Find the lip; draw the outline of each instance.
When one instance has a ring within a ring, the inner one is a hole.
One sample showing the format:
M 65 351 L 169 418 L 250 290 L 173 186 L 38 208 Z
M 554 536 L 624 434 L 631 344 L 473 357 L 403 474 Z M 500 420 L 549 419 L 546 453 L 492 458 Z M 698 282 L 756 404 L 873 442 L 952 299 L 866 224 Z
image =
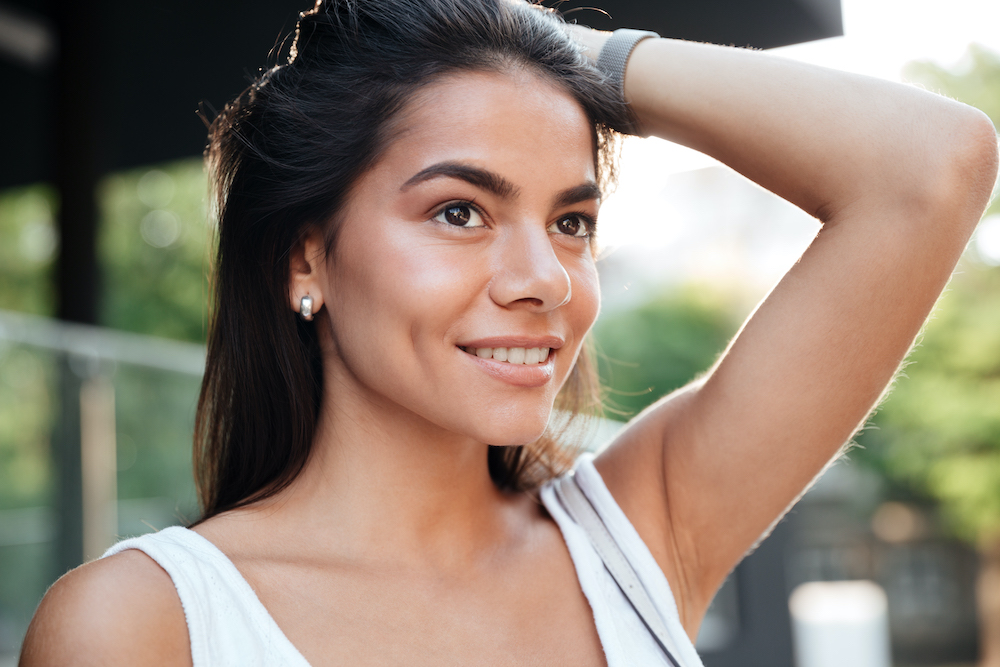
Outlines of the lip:
M 526 336 L 497 336 L 456 343 L 458 347 L 477 348 L 517 347 L 530 348 L 548 348 L 556 350 L 562 347 L 565 341 L 561 337 L 551 336 L 534 337 Z
M 544 363 L 531 365 L 515 364 L 488 359 L 484 359 L 456 348 L 458 352 L 468 359 L 472 363 L 478 364 L 479 368 L 492 377 L 511 385 L 525 388 L 540 387 L 548 383 L 554 375 L 554 365 L 555 353 L 553 349 Z
M 565 340 L 558 336 L 537 336 L 508 335 L 479 338 L 456 343 L 456 350 L 471 362 L 477 364 L 481 370 L 493 378 L 514 386 L 527 388 L 540 387 L 548 383 L 554 375 L 554 362 L 557 350 L 565 344 Z M 549 348 L 550 352 L 544 363 L 528 365 L 516 364 L 481 358 L 459 348 L 498 348 L 496 347 Z

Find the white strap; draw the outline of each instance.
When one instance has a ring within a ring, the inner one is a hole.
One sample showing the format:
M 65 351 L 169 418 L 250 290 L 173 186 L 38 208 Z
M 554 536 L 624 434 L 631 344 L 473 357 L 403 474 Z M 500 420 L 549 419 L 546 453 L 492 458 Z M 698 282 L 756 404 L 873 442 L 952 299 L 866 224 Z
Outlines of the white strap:
M 675 667 L 682 667 L 668 647 L 672 644 L 664 622 L 635 571 L 597 512 L 576 481 L 572 473 L 556 481 L 553 486 L 559 500 L 569 515 L 584 531 L 609 572 L 666 655 L 669 663 Z

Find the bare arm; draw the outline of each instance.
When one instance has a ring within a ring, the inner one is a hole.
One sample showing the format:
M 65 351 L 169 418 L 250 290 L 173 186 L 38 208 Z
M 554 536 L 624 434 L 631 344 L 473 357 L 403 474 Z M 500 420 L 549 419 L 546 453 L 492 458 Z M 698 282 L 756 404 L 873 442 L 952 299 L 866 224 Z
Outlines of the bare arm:
M 139 551 L 125 551 L 114 556 L 87 564 L 67 574 L 54 584 L 43 599 L 26 634 L 19 665 L 23 667 L 59 666 L 64 667 L 146 665 L 191 665 L 191 655 L 184 613 L 170 578 L 157 564 Z
M 848 440 L 876 404 L 942 290 L 983 211 L 996 176 L 998 143 L 991 122 L 977 110 L 908 86 L 804 65 L 758 52 L 668 40 L 645 40 L 635 49 L 626 74 L 626 96 L 645 131 L 706 152 L 818 218 L 824 227 L 802 258 L 753 314 L 706 380 L 666 398 L 638 418 L 597 462 L 610 488 L 653 551 L 677 593 L 685 626 L 692 637 L 716 588 L 734 564 Z M 596 50 L 602 37 L 589 34 Z

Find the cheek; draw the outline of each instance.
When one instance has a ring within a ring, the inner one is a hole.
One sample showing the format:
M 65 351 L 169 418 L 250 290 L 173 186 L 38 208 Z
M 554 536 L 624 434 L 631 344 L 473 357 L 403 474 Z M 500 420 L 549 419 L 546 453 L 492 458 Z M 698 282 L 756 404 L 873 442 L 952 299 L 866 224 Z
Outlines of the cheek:
M 416 358 L 405 355 L 426 340 L 439 340 L 478 291 L 482 262 L 478 262 L 468 248 L 453 248 L 422 239 L 417 234 L 407 233 L 407 226 L 372 225 L 364 234 L 346 234 L 342 237 L 331 276 L 331 314 L 338 347 L 345 357 L 372 363 L 389 359 L 394 364 L 413 364 Z
M 580 332 L 581 339 L 595 322 L 600 311 L 601 299 L 598 275 L 593 258 L 588 257 L 579 259 L 577 263 L 570 271 L 573 294 L 571 306 L 574 329 Z

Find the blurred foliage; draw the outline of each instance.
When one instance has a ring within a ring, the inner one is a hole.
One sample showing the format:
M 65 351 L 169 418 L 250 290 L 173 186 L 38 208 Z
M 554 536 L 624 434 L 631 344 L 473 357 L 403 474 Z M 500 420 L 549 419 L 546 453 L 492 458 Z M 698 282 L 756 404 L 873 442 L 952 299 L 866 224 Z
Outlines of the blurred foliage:
M 207 222 L 207 184 L 200 160 L 186 160 L 152 169 L 140 169 L 108 176 L 102 184 L 100 196 L 102 215 L 99 251 L 103 283 L 101 323 L 109 327 L 157 336 L 200 342 L 205 339 L 206 270 L 212 230 Z
M 28 621 L 42 594 L 51 583 L 54 569 L 54 555 L 49 541 L 52 531 L 51 512 L 44 508 L 51 503 L 53 470 L 49 458 L 49 441 L 53 418 L 57 407 L 56 384 L 57 372 L 52 355 L 40 350 L 21 345 L 12 345 L 0 340 L 0 657 L 18 646 Z
M 52 188 L 41 184 L 7 190 L 0 194 L 0 278 L 0 308 L 42 315 L 54 314 L 54 297 L 51 276 L 58 240 L 54 221 L 56 196 Z
M 171 498 L 178 517 L 195 518 L 197 505 L 191 468 L 191 443 L 196 405 L 201 377 L 122 365 L 112 377 L 115 385 L 118 483 L 118 499 L 154 498 Z M 123 529 L 123 534 L 136 531 Z
M 212 232 L 206 211 L 207 183 L 199 158 L 110 175 L 101 182 L 99 197 L 101 216 L 98 246 L 102 285 L 100 323 L 104 326 L 157 336 L 200 342 L 205 336 L 206 273 Z M 0 192 L 0 308 L 48 316 L 55 312 L 52 272 L 59 241 L 55 219 L 58 204 L 56 193 L 49 186 L 35 185 Z
M 940 502 L 949 527 L 956 535 L 973 542 L 1000 530 L 1000 268 L 977 266 L 972 259 L 966 259 L 941 300 L 902 376 L 873 421 L 873 426 L 857 438 L 863 448 L 855 451 L 851 457 L 878 470 L 899 495 L 913 494 Z
M 28 507 L 46 504 L 50 488 L 49 439 L 55 408 L 55 369 L 50 355 L 23 346 L 6 344 L 0 340 L 0 509 Z
M 692 285 L 679 289 L 665 291 L 635 308 L 602 317 L 595 328 L 594 334 L 598 355 L 598 367 L 606 393 L 605 408 L 609 417 L 626 419 L 634 415 L 665 394 L 688 383 L 711 366 L 738 328 L 739 322 L 732 298 L 715 289 Z

